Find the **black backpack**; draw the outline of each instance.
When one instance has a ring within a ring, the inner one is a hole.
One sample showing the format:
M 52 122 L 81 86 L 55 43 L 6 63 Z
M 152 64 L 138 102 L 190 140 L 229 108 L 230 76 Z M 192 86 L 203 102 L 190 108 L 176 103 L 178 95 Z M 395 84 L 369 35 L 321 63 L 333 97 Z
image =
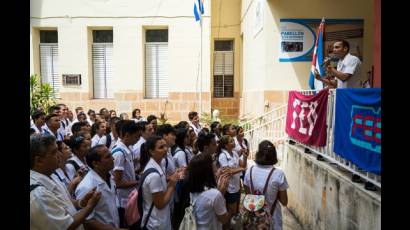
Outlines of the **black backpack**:
M 147 229 L 146 226 L 150 217 L 152 211 L 154 206 L 154 202 L 152 202 L 146 219 L 143 227 L 141 227 L 142 220 L 144 215 L 143 208 L 143 184 L 147 176 L 152 173 L 160 173 L 154 168 L 150 168 L 143 172 L 143 174 L 139 182 L 138 193 L 137 201 L 137 205 L 138 211 L 140 215 L 140 219 L 134 224 L 132 225 L 130 229 L 134 230 L 138 230 L 143 229 L 141 230 Z

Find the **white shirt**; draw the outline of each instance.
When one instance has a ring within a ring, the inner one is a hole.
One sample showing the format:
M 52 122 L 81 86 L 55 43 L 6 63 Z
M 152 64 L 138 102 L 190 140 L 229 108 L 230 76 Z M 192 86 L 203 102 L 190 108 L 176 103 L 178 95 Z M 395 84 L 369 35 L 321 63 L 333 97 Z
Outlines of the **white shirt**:
M 98 188 L 95 190 L 101 192 L 101 197 L 96 206 L 86 219 L 89 220 L 94 219 L 102 223 L 110 225 L 114 227 L 119 227 L 119 216 L 116 204 L 115 187 L 115 183 L 112 176 L 110 174 L 110 187 L 106 181 L 99 176 L 94 170 L 90 169 L 90 170 L 84 178 L 79 184 L 76 189 L 75 194 L 77 199 L 81 199 L 91 190 L 95 187 Z
M 97 145 L 106 145 L 107 142 L 106 135 L 104 135 L 101 137 L 100 137 L 96 134 L 95 134 L 91 141 L 92 142 L 91 144 L 91 148 Z
M 233 148 L 233 152 L 234 150 L 238 155 L 239 156 L 241 150 L 243 149 L 247 149 L 247 147 L 245 143 L 245 142 L 244 138 L 242 142 L 242 147 L 240 144 L 236 136 L 234 137 L 235 147 Z
M 33 230 L 48 228 L 46 229 L 66 229 L 71 225 L 74 220 L 73 217 L 77 211 L 63 188 L 48 177 L 42 174 L 32 170 L 30 170 L 30 185 L 39 184 L 41 185 L 30 192 L 30 229 Z M 83 229 L 82 224 L 76 229 Z
M 222 223 L 217 219 L 217 215 L 222 215 L 228 212 L 227 211 L 224 197 L 223 196 L 220 191 L 212 187 L 211 189 L 204 191 L 201 193 L 191 193 L 194 204 L 193 212 L 196 218 L 197 230 L 210 230 L 208 229 L 217 230 L 222 230 Z
M 143 184 L 143 204 L 144 214 L 142 219 L 141 226 L 145 223 L 149 210 L 153 201 L 152 193 L 163 192 L 165 193 L 167 191 L 167 187 L 166 176 L 162 167 L 151 157 L 144 170 L 145 171 L 150 168 L 155 168 L 159 172 L 159 176 L 157 173 L 152 173 L 147 176 Z M 151 215 L 148 221 L 147 226 L 148 229 L 171 230 L 171 222 L 170 215 L 171 217 L 170 208 L 170 202 L 162 209 L 158 209 L 154 206 L 152 210 Z
M 122 171 L 122 181 L 129 181 L 136 180 L 135 173 L 135 169 L 132 154 L 130 149 L 126 146 L 124 144 L 122 141 L 119 141 L 113 151 L 114 165 L 114 171 Z M 119 207 L 125 208 L 128 201 L 128 196 L 132 191 L 135 188 L 131 187 L 126 189 L 120 188 L 117 189 L 117 198 L 119 203 Z M 121 149 L 123 151 L 114 151 L 117 149 Z
M 265 196 L 269 205 L 270 209 L 272 205 L 277 196 L 278 191 L 284 191 L 289 188 L 286 177 L 283 171 L 276 167 L 271 176 Z M 254 190 L 258 190 L 258 191 L 262 192 L 269 173 L 273 166 L 264 166 L 256 164 L 253 168 L 252 173 L 252 178 Z M 274 225 L 270 229 L 281 230 L 282 228 L 282 219 L 281 206 L 279 201 L 277 201 L 273 217 L 272 218 Z M 248 168 L 245 175 L 244 180 L 244 184 L 250 188 L 250 168 Z
M 173 157 L 175 162 L 175 166 L 178 168 L 180 167 L 187 166 L 189 162 L 193 157 L 192 151 L 191 153 L 186 147 L 184 152 L 180 147 L 177 147 L 175 151 L 175 153 Z M 188 159 L 188 162 L 185 161 Z
M 202 128 L 200 124 L 199 123 L 197 128 L 192 122 L 189 122 L 189 124 L 193 129 L 196 135 L 198 136 L 198 134 L 201 130 Z
M 352 75 L 348 80 L 344 81 L 340 80 L 341 79 L 336 78 L 337 82 L 337 88 L 361 88 L 360 82 L 361 78 L 361 71 L 360 66 L 361 68 L 361 62 L 359 58 L 348 53 L 343 59 L 339 61 L 337 67 L 337 71 L 345 73 L 352 74 Z
M 166 175 L 167 176 L 169 176 L 173 174 L 176 170 L 175 161 L 170 151 L 172 150 L 169 147 L 167 154 L 165 158 L 163 158 L 161 162 L 161 166 L 165 169 Z M 166 158 L 168 159 L 168 167 L 166 167 Z
M 64 139 L 64 133 L 63 135 L 62 131 L 60 127 L 57 131 L 57 138 L 56 135 L 49 129 L 50 128 L 46 125 L 42 127 L 42 134 L 45 135 L 50 135 L 55 137 L 57 141 L 63 141 Z
M 145 121 L 147 120 L 143 117 L 138 118 L 140 119 L 134 118 L 130 119 L 132 120 L 136 123 L 140 122 L 141 121 Z
M 71 180 L 67 177 L 61 168 L 59 168 L 55 170 L 54 173 L 51 174 L 51 178 L 56 182 L 60 182 L 64 185 L 67 190 L 69 185 L 69 184 Z
M 137 171 L 140 167 L 139 161 L 141 154 L 141 145 L 147 141 L 141 136 L 137 143 L 133 145 L 132 149 L 133 153 L 134 159 L 138 159 L 138 161 L 135 166 L 135 167 Z
M 220 153 L 218 160 L 220 167 L 225 167 L 238 168 L 239 166 L 239 157 L 235 151 L 232 151 L 232 157 L 226 150 L 222 150 L 222 153 Z M 239 191 L 240 189 L 240 178 L 241 172 L 238 172 L 230 177 L 228 186 L 227 191 L 227 192 L 231 193 L 235 193 Z
M 74 165 L 70 163 L 66 163 L 66 171 L 68 175 L 70 180 L 74 180 L 73 179 L 77 172 L 75 169 Z M 88 166 L 81 161 L 77 156 L 78 155 L 73 154 L 67 161 L 72 160 L 76 162 L 80 167 L 80 168 L 84 168 L 88 169 Z

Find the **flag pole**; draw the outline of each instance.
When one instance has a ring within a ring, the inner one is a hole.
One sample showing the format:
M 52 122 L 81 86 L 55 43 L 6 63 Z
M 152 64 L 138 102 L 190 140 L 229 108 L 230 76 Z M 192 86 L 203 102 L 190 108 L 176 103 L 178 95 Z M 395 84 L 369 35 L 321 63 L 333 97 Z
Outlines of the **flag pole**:
M 200 114 L 202 117 L 202 111 L 203 113 L 202 106 L 202 63 L 203 65 L 202 60 L 203 60 L 202 57 L 203 56 L 202 53 L 202 14 L 200 17 L 200 27 L 201 33 L 200 37 L 201 35 L 200 42 L 201 42 L 200 47 L 200 93 L 199 97 L 200 101 Z

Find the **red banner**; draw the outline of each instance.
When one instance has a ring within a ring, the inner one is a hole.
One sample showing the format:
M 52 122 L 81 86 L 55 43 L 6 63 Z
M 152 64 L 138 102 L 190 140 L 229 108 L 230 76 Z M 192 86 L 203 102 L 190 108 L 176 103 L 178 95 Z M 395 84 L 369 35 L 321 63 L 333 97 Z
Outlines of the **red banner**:
M 290 91 L 289 95 L 286 124 L 286 133 L 294 139 L 306 145 L 319 146 L 325 146 L 327 134 L 326 131 L 326 119 L 328 96 L 328 89 L 324 89 L 315 95 L 309 96 L 304 95 L 295 91 Z

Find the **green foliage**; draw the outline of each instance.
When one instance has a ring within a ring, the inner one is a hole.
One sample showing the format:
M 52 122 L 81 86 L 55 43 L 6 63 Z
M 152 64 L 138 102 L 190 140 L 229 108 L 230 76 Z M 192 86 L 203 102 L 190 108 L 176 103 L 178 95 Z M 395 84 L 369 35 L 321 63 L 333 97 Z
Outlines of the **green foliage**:
M 203 112 L 200 117 L 200 123 L 205 124 L 206 124 L 210 125 L 212 122 L 212 118 L 210 113 Z
M 48 111 L 48 108 L 56 103 L 55 99 L 53 97 L 53 90 L 51 86 L 47 83 L 41 83 L 40 76 L 36 75 L 31 75 L 30 78 L 30 113 L 32 113 L 38 108 L 43 108 L 44 112 Z

